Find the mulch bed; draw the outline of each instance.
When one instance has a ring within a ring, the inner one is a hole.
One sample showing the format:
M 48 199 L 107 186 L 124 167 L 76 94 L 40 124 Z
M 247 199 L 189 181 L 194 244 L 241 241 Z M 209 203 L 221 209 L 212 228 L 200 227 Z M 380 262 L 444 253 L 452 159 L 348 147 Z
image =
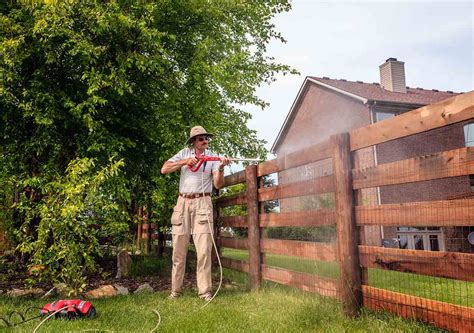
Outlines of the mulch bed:
M 139 286 L 145 283 L 149 283 L 152 288 L 156 291 L 171 291 L 171 277 L 169 272 L 162 276 L 148 276 L 128 278 L 115 278 L 116 274 L 116 262 L 113 260 L 105 260 L 98 265 L 107 273 L 108 277 L 104 278 L 99 274 L 92 275 L 88 276 L 88 285 L 85 291 L 88 291 L 97 288 L 102 285 L 112 284 L 118 284 L 127 288 L 131 292 L 135 291 Z M 12 289 L 23 289 L 27 288 L 26 280 L 30 277 L 24 273 L 14 273 L 10 274 L 0 271 L 0 291 L 5 292 Z M 188 290 L 195 290 L 197 287 L 195 270 L 188 267 L 183 282 L 183 289 Z M 51 283 L 45 282 L 38 282 L 32 286 L 36 288 L 40 288 L 46 292 L 54 287 Z M 214 286 L 219 283 L 218 277 L 214 276 Z M 218 270 L 213 269 L 216 273 Z

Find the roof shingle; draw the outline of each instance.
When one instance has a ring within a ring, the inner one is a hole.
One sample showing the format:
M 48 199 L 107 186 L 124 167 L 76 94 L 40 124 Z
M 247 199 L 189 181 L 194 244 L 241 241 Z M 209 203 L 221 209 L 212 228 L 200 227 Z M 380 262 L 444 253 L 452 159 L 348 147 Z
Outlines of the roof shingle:
M 404 103 L 425 105 L 435 103 L 459 94 L 448 91 L 447 92 L 435 90 L 436 89 L 430 90 L 418 88 L 411 88 L 407 87 L 407 93 L 402 93 L 392 92 L 384 89 L 377 83 L 365 83 L 361 81 L 354 82 L 345 80 L 332 79 L 324 77 L 322 78 L 309 76 L 309 78 L 345 91 L 352 94 L 371 100 L 399 103 Z

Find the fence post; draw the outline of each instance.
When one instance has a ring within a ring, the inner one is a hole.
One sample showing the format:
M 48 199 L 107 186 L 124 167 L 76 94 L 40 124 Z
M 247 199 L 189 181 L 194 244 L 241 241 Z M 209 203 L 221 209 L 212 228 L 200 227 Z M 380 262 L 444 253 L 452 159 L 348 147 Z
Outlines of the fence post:
M 263 201 L 258 203 L 258 215 L 259 217 L 261 213 L 265 213 L 265 204 Z M 261 265 L 266 265 L 266 253 L 261 252 L 260 255 L 261 261 Z M 263 188 L 264 188 L 264 176 L 258 178 L 258 188 Z M 261 237 L 262 231 L 262 230 L 260 227 L 260 235 Z M 260 226 L 260 222 L 258 219 L 258 225 Z M 257 198 L 258 198 L 258 194 L 257 193 Z M 257 192 L 258 192 L 258 190 L 257 188 Z
M 358 235 L 355 218 L 353 189 L 352 184 L 352 166 L 350 146 L 350 136 L 348 132 L 331 136 L 333 167 L 333 173 L 335 185 L 335 194 L 336 216 L 338 258 L 340 265 L 340 288 L 342 299 L 344 313 L 349 316 L 357 316 L 360 310 L 362 298 L 361 289 L 361 275 L 358 248 Z
M 259 290 L 261 283 L 261 260 L 260 237 L 259 219 L 258 210 L 258 190 L 257 169 L 257 165 L 250 165 L 245 168 L 246 182 L 247 211 L 248 213 L 248 239 L 249 261 L 249 269 L 251 290 Z
M 222 249 L 221 247 L 218 243 L 218 239 L 220 236 L 220 207 L 217 201 L 213 201 L 213 211 L 214 225 L 213 236 L 215 240 L 218 254 L 216 254 L 216 251 L 212 251 L 211 258 L 214 267 L 218 267 L 218 262 L 217 255 L 222 258 Z M 215 193 L 218 198 L 219 196 L 221 191 L 217 190 L 216 189 Z

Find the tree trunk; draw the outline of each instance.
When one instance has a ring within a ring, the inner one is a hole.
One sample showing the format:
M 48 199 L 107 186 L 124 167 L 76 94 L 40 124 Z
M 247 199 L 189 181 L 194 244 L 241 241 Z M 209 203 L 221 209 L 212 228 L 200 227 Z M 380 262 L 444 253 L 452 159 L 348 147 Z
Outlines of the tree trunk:
M 165 234 L 160 230 L 158 234 L 158 257 L 161 258 L 163 257 L 163 254 L 165 250 L 166 240 L 165 238 Z

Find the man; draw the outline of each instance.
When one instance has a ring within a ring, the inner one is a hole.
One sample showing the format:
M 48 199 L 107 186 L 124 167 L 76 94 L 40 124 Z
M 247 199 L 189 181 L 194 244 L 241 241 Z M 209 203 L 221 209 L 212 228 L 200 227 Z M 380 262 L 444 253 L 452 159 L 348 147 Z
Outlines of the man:
M 196 164 L 201 156 L 217 156 L 208 150 L 209 141 L 212 136 L 202 126 L 196 126 L 191 129 L 187 143 L 193 147 L 183 149 L 162 165 L 161 173 L 165 174 L 180 170 L 179 196 L 171 218 L 173 251 L 172 262 L 172 290 L 169 298 L 173 299 L 180 296 L 184 277 L 187 249 L 192 234 L 197 254 L 197 283 L 199 297 L 207 301 L 212 299 L 211 253 L 212 249 L 213 215 L 211 197 L 212 185 L 218 189 L 224 185 L 224 166 L 229 164 L 228 158 L 223 158 L 219 161 L 209 161 L 201 165 L 197 172 L 193 172 L 189 169 Z

